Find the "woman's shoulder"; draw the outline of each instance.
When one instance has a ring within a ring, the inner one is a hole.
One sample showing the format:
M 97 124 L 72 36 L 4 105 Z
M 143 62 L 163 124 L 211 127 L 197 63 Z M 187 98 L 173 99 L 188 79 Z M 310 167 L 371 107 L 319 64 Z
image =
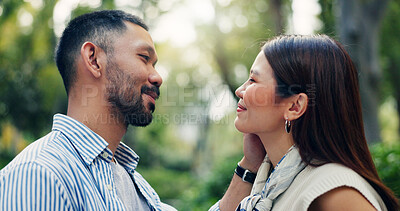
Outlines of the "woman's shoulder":
M 377 210 L 385 210 L 383 202 L 371 185 L 361 176 L 351 169 L 340 164 L 328 163 L 317 167 L 308 166 L 301 172 L 297 175 L 295 179 L 288 189 L 283 195 L 279 197 L 279 201 L 277 201 L 277 206 L 281 202 L 288 201 L 292 201 L 295 208 L 294 210 L 307 210 L 311 203 L 320 196 L 330 191 L 340 187 L 347 187 L 355 189 L 363 195 Z M 378 208 L 383 207 L 383 209 Z
M 363 179 L 360 175 L 353 170 L 341 164 L 333 163 L 327 163 L 320 166 L 312 166 L 308 165 L 301 173 L 314 183 L 317 181 L 325 180 L 325 181 L 330 179 L 327 178 L 336 178 L 338 177 L 342 179 Z
M 324 189 L 328 189 L 337 187 L 345 185 L 346 186 L 350 186 L 369 185 L 367 181 L 354 171 L 351 169 L 343 165 L 334 163 L 328 163 L 317 167 L 308 165 L 303 171 L 299 173 L 295 179 L 292 185 L 300 185 L 308 191 L 321 191 Z
M 343 172 L 349 172 L 357 174 L 354 170 L 350 169 L 350 168 L 338 163 L 327 163 L 317 166 L 306 165 L 308 166 L 306 167 L 313 171 L 317 171 L 332 170 L 332 169 Z M 318 162 L 316 161 L 312 163 L 318 164 Z
M 327 211 L 346 210 L 353 209 L 351 210 L 375 211 L 377 210 L 361 193 L 353 188 L 342 186 L 329 191 L 320 196 L 313 201 L 311 203 L 308 209 L 310 211 L 322 211 L 320 210 Z

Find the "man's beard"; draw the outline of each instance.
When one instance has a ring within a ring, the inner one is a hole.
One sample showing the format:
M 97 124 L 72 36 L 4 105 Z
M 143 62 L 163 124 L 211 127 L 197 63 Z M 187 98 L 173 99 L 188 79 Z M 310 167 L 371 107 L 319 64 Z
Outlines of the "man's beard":
M 130 124 L 134 126 L 146 126 L 151 123 L 153 117 L 152 113 L 155 109 L 155 105 L 151 102 L 148 104 L 149 110 L 145 107 L 142 97 L 143 94 L 155 92 L 159 97 L 159 88 L 155 86 L 151 87 L 144 85 L 141 88 L 140 93 L 136 92 L 134 85 L 138 82 L 134 78 L 127 74 L 121 69 L 115 63 L 111 62 L 108 70 L 107 71 L 107 79 L 109 80 L 109 84 L 106 89 L 107 89 L 107 99 L 111 106 L 112 111 L 118 118 L 124 122 L 126 126 Z

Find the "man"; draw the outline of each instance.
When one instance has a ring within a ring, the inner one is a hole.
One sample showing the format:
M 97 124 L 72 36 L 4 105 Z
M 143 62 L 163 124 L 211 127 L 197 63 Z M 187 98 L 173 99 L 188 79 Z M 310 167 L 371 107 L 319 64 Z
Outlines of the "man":
M 132 149 L 120 142 L 126 131 L 128 125 L 145 126 L 151 122 L 162 79 L 155 69 L 157 56 L 153 42 L 143 21 L 137 17 L 120 11 L 99 11 L 80 16 L 70 22 L 60 39 L 56 54 L 56 62 L 68 95 L 68 108 L 67 115 L 55 114 L 52 131 L 47 135 L 31 144 L 0 172 L 0 210 L 176 210 L 168 205 L 162 203 L 153 189 L 139 173 L 135 171 L 139 158 Z

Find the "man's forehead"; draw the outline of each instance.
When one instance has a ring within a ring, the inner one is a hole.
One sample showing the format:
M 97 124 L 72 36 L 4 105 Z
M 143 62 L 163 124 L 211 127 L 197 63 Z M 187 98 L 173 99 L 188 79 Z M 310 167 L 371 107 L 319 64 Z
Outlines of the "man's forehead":
M 150 44 L 146 42 L 139 42 L 139 44 L 138 42 L 136 46 L 135 46 L 137 49 L 138 50 L 148 51 L 149 53 L 154 54 L 156 53 L 153 45 Z
M 155 49 L 154 44 L 150 35 L 147 31 L 140 26 L 129 22 L 127 24 L 126 22 L 127 28 L 127 30 L 120 37 L 116 39 L 116 45 L 123 48 L 138 51 L 147 51 L 150 53 L 154 54 L 156 53 Z

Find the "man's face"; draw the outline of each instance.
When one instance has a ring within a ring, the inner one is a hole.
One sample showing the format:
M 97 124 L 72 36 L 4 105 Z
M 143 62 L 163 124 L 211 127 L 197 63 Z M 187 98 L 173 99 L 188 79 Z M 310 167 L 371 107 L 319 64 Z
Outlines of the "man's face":
M 153 42 L 148 32 L 139 26 L 131 23 L 126 23 L 127 27 L 126 31 L 114 41 L 113 55 L 108 55 L 106 76 L 108 80 L 106 96 L 111 106 L 112 112 L 125 122 L 126 125 L 130 124 L 136 126 L 147 126 L 152 120 L 152 114 L 155 108 L 155 101 L 159 95 L 159 87 L 163 80 L 154 68 L 157 58 Z

